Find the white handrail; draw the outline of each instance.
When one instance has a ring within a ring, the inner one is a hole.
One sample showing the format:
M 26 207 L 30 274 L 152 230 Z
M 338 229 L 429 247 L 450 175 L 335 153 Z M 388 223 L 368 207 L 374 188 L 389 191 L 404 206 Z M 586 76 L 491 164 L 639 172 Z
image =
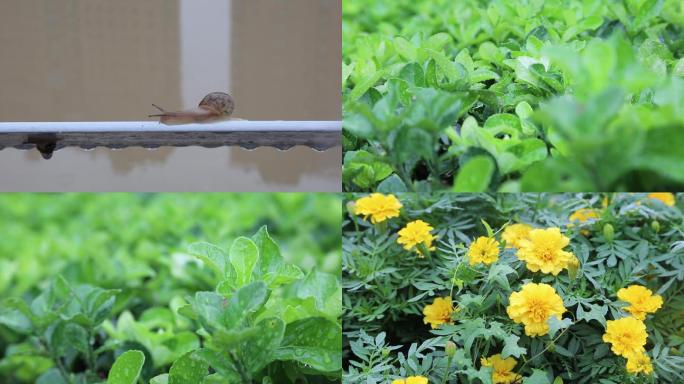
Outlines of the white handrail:
M 100 122 L 0 122 L 0 133 L 11 133 L 82 132 L 138 132 L 142 131 L 157 132 L 234 132 L 238 131 L 249 132 L 272 131 L 314 132 L 318 131 L 327 132 L 341 132 L 341 121 L 261 121 L 239 120 L 229 120 L 211 123 L 195 124 L 166 125 L 155 121 L 122 121 Z
M 285 149 L 298 145 L 306 146 L 319 150 L 341 145 L 342 121 L 263 121 L 232 120 L 201 124 L 168 125 L 147 121 L 81 122 L 0 122 L 0 148 L 11 147 L 23 149 L 37 148 L 45 158 L 51 157 L 54 150 L 71 146 L 90 148 L 101 146 L 113 148 L 120 148 L 134 146 L 150 147 L 169 146 L 202 146 L 206 147 L 235 146 L 250 148 L 269 146 Z

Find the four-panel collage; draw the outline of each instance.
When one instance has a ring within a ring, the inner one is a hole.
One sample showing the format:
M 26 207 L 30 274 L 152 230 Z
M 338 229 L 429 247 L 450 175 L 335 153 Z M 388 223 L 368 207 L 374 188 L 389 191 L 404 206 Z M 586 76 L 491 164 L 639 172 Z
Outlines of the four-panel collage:
M 0 284 L 0 384 L 684 384 L 684 3 L 678 0 L 0 0 Z

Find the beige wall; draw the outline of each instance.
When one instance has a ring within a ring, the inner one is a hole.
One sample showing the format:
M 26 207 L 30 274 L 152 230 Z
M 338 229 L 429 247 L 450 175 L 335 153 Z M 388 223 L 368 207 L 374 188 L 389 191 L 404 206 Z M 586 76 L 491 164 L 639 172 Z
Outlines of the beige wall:
M 225 16 L 230 38 L 225 47 L 210 33 L 203 39 L 202 29 L 194 29 L 198 35 L 179 35 L 188 31 L 180 27 L 181 11 L 180 0 L 2 0 L 0 13 L 0 121 L 61 121 L 142 120 L 151 110 L 150 103 L 157 103 L 170 109 L 187 107 L 197 103 L 199 94 L 227 87 L 237 101 L 236 115 L 249 119 L 313 119 L 340 120 L 340 0 L 232 0 Z M 293 190 L 340 191 L 341 149 L 336 147 L 323 153 L 299 146 L 285 152 L 265 147 L 250 151 L 239 148 L 209 149 L 190 147 L 149 150 L 133 148 L 116 151 L 100 148 L 90 152 L 75 148 L 59 150 L 51 160 L 42 160 L 36 151 L 0 150 L 0 190 L 32 190 L 135 191 L 169 190 L 286 191 Z M 200 10 L 190 24 L 219 23 L 222 16 L 202 18 Z M 183 49 L 179 41 L 198 45 Z

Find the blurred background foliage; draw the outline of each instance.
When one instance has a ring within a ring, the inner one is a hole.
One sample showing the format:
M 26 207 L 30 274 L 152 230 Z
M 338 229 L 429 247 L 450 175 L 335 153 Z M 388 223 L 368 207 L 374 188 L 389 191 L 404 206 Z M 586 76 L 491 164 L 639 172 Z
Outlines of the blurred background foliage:
M 181 268 L 192 259 L 184 253 L 189 243 L 205 241 L 227 249 L 236 237 L 254 233 L 263 225 L 267 225 L 269 232 L 281 247 L 284 258 L 308 271 L 316 267 L 326 272 L 340 274 L 340 243 L 339 234 L 341 210 L 339 196 L 323 194 L 90 194 L 0 194 L 0 297 L 31 295 L 50 277 L 61 274 L 71 281 L 115 288 L 127 287 L 138 291 L 137 300 L 164 301 L 178 289 L 200 288 L 192 272 Z

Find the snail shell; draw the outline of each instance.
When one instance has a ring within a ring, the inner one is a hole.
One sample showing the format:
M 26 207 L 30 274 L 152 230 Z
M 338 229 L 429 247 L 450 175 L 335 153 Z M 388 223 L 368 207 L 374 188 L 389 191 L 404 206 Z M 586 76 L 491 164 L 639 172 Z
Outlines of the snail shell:
M 235 105 L 234 100 L 229 94 L 222 92 L 212 92 L 207 95 L 201 100 L 199 104 L 199 108 L 208 109 L 217 114 L 220 115 L 230 116 L 234 110 Z
M 234 110 L 235 106 L 234 100 L 229 94 L 222 92 L 212 92 L 205 96 L 200 102 L 197 108 L 188 110 L 175 112 L 171 111 L 166 111 L 154 104 L 152 105 L 156 108 L 159 109 L 161 113 L 149 115 L 149 117 L 158 117 L 161 123 L 172 125 L 178 124 L 197 123 L 211 122 L 225 119 L 229 119 Z

